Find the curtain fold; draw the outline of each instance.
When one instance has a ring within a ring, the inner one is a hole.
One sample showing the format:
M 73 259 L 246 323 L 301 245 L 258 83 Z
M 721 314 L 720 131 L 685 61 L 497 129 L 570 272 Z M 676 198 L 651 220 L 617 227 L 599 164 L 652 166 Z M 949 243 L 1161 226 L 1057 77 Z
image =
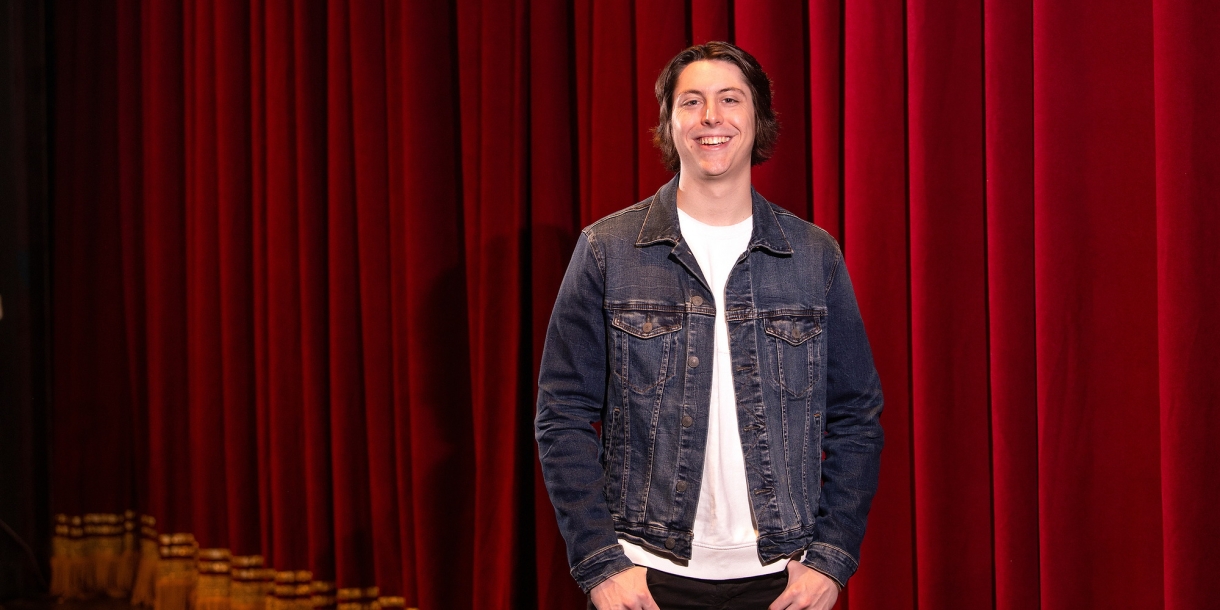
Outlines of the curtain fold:
M 1156 245 L 1159 434 L 1164 592 L 1165 608 L 1186 608 L 1220 596 L 1220 583 L 1209 576 L 1220 563 L 1220 550 L 1205 541 L 1217 535 L 1211 508 L 1220 502 L 1220 493 L 1209 481 L 1212 466 L 1220 461 L 1220 449 L 1211 441 L 1220 423 L 1215 405 L 1220 391 L 1215 370 L 1220 358 L 1220 327 L 1214 314 L 1220 306 L 1220 295 L 1210 287 L 1220 262 L 1220 244 L 1215 235 L 1220 223 L 1220 207 L 1215 204 L 1220 185 L 1220 118 L 1214 110 L 1220 98 L 1220 6 L 1204 2 L 1164 1 L 1153 3 L 1153 58 L 1155 115 Z
M 1032 499 L 1038 496 L 1038 428 L 1035 323 L 1033 173 L 1033 8 L 1031 3 L 986 3 L 983 11 L 986 203 L 988 363 L 990 408 L 990 454 L 992 489 L 995 607 L 1009 609 L 1036 607 L 1040 599 L 1038 505 Z
M 1214 204 L 1220 167 L 1220 9 L 1205 0 L 1045 1 L 811 0 L 786 2 L 529 0 L 302 2 L 287 0 L 119 0 L 112 4 L 60 2 L 53 5 L 53 307 L 52 509 L 71 514 L 135 509 L 155 516 L 161 533 L 191 532 L 202 547 L 263 555 L 276 570 L 305 570 L 340 589 L 373 587 L 416 608 L 581 608 L 538 468 L 532 435 L 534 381 L 550 309 L 580 227 L 649 196 L 669 177 L 650 142 L 657 115 L 653 84 L 665 61 L 691 42 L 730 38 L 755 54 L 773 78 L 782 132 L 775 156 L 753 174 L 759 193 L 831 232 L 843 246 L 884 388 L 886 447 L 860 568 L 838 605 L 846 609 L 954 608 L 1203 607 L 1220 593 L 1210 575 L 1220 568 L 1212 487 L 1220 329 L 1210 314 L 1220 306 L 1220 209 Z
M 912 434 L 918 607 L 986 607 L 993 600 L 993 561 L 989 413 L 986 407 L 989 389 L 986 260 L 984 141 L 982 6 L 977 2 L 925 2 L 911 0 L 907 4 L 907 68 L 909 252 Z
M 1038 398 L 1040 570 L 1043 608 L 1077 608 L 1083 605 L 1158 607 L 1163 598 L 1157 381 L 1156 238 L 1152 9 L 1150 3 L 1129 1 L 1100 6 L 1084 3 L 1034 2 L 1034 126 L 1035 324 Z M 1075 571 L 1090 564 L 1089 572 Z
M 916 537 L 913 506 L 911 368 L 910 270 L 908 240 L 905 71 L 906 56 L 904 6 L 902 0 L 867 0 L 843 4 L 842 96 L 842 245 L 880 377 L 885 401 L 882 423 L 886 436 L 879 483 L 861 553 L 861 568 L 848 591 L 847 608 L 914 608 L 916 595 Z
M 580 221 L 580 210 L 571 203 L 579 199 L 578 156 L 573 154 L 576 137 L 576 113 L 570 101 L 575 89 L 574 61 L 570 51 L 574 46 L 573 7 L 565 0 L 533 0 L 529 7 L 529 68 L 531 76 L 529 87 L 530 231 L 528 237 L 530 288 L 531 371 L 530 380 L 536 379 L 544 340 L 544 331 L 551 315 L 550 306 L 562 280 L 564 267 L 555 263 L 571 255 Z M 545 508 L 550 505 L 538 461 L 530 456 L 533 467 L 533 495 L 529 500 L 532 504 L 534 536 L 533 542 L 537 608 L 561 608 L 578 606 L 581 600 L 578 592 L 572 589 L 563 542 L 559 535 L 554 512 Z

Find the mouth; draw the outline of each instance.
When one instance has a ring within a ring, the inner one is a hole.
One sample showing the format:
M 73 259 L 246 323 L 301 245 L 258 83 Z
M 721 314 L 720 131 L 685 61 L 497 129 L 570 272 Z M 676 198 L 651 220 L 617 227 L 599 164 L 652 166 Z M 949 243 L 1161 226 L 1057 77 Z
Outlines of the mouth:
M 729 136 L 710 136 L 697 138 L 700 145 L 707 146 L 714 146 L 726 143 L 732 138 Z

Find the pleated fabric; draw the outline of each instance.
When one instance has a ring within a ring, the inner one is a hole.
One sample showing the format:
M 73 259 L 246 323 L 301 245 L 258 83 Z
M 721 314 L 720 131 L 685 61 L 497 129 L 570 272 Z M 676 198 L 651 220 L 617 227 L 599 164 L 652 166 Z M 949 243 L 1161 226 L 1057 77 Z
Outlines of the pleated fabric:
M 202 547 L 261 556 L 276 570 L 305 570 L 340 590 L 378 590 L 416 608 L 573 608 L 585 603 L 570 577 L 531 439 L 534 385 L 546 321 L 579 227 L 651 195 L 668 177 L 650 140 L 658 115 L 652 84 L 666 60 L 690 43 L 730 39 L 755 54 L 773 79 L 782 134 L 773 159 L 754 169 L 754 185 L 767 198 L 828 230 L 843 246 L 885 391 L 886 447 L 860 568 L 838 605 L 853 610 L 925 608 L 1205 608 L 1219 595 L 1215 477 L 1220 345 L 1220 238 L 1220 7 L 1204 0 L 1029 1 L 817 0 L 760 3 L 723 0 L 463 0 L 459 1 L 121 0 L 53 5 L 53 321 L 52 507 L 66 514 L 135 510 L 155 516 L 162 532 L 191 532 Z

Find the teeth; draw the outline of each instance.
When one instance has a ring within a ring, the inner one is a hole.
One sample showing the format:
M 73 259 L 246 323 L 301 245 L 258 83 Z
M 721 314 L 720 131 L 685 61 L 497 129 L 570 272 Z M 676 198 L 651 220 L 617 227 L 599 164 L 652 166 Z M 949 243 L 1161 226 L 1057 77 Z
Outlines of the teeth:
M 705 137 L 699 139 L 700 143 L 704 145 L 716 145 L 728 142 L 730 138 L 723 136 L 718 137 Z

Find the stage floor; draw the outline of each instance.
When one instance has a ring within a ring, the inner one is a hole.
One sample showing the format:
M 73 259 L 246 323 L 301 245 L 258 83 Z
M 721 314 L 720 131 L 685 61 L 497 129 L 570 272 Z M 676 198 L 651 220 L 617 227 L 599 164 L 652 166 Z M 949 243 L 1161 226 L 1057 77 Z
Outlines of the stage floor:
M 0 610 L 133 610 L 134 606 L 130 604 L 128 600 L 120 600 L 105 598 L 81 601 L 61 601 L 51 595 L 31 598 L 21 598 L 0 602 Z

